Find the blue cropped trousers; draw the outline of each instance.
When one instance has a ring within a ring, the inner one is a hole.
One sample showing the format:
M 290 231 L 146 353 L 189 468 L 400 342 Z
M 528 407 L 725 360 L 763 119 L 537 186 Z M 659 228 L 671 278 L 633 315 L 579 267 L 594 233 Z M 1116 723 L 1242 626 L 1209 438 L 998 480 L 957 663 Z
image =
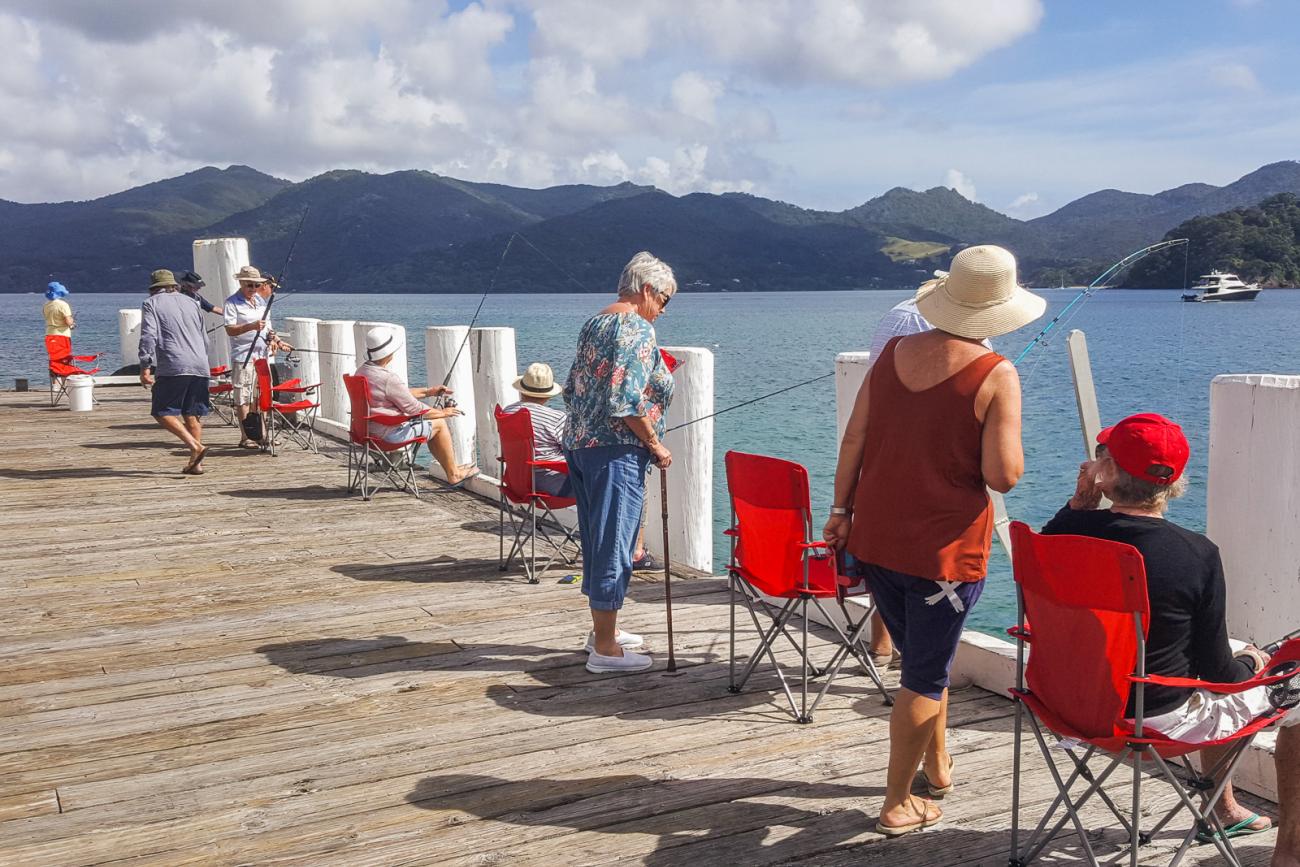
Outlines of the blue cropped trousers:
M 582 590 L 592 610 L 619 610 L 622 606 L 632 574 L 634 548 L 640 526 L 650 453 L 641 446 L 615 445 L 570 450 L 565 453 L 577 509 L 581 541 L 583 567 Z

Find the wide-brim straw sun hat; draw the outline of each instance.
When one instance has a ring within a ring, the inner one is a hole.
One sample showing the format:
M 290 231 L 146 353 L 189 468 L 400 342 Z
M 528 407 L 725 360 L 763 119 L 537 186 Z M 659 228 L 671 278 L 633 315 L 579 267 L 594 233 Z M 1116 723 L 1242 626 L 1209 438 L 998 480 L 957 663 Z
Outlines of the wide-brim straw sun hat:
M 236 281 L 242 284 L 246 283 L 257 284 L 268 282 L 268 278 L 262 274 L 256 267 L 250 266 L 243 266 L 238 271 L 235 276 Z
M 536 362 L 530 365 L 522 376 L 518 377 L 513 384 L 513 388 L 521 394 L 527 396 L 541 398 L 551 398 L 561 393 L 563 389 L 555 383 L 553 369 L 545 363 Z
M 385 326 L 376 326 L 367 331 L 365 340 L 366 356 L 368 360 L 377 361 L 394 354 L 404 346 L 404 333 Z
M 966 338 L 985 339 L 1010 333 L 1039 318 L 1045 311 L 1047 301 L 1018 285 L 1016 259 L 1010 251 L 996 245 L 980 245 L 966 248 L 955 256 L 948 272 L 922 285 L 915 294 L 918 311 L 935 328 Z

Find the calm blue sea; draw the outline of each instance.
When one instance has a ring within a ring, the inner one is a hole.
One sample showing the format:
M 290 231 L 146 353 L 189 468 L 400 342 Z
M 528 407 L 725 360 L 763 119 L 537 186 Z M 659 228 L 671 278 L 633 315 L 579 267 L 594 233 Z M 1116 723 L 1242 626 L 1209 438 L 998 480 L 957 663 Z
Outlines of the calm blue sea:
M 1170 517 L 1191 528 L 1204 529 L 1209 385 L 1216 373 L 1300 372 L 1300 292 L 1267 291 L 1253 304 L 1181 304 L 1178 291 L 1106 291 L 1084 303 L 1069 325 L 1087 332 L 1103 421 L 1141 410 L 1162 412 L 1183 424 L 1192 445 L 1189 496 L 1175 504 Z M 680 294 L 657 327 L 661 343 L 711 347 L 716 357 L 716 403 L 720 409 L 831 370 L 837 352 L 867 348 L 876 320 L 908 292 L 856 292 L 729 294 Z M 1061 332 L 1022 362 L 1027 475 L 1007 499 L 1011 516 L 1039 526 L 1068 498 L 1083 448 Z M 734 447 L 804 462 L 812 474 L 814 507 L 825 515 L 835 460 L 834 380 L 828 379 L 716 419 L 715 512 L 719 531 L 728 514 L 722 460 L 723 451 Z M 304 294 L 286 296 L 276 306 L 277 315 L 391 321 L 407 326 L 413 382 L 423 370 L 423 326 L 468 323 L 479 296 Z M 520 364 L 543 360 L 565 375 L 580 324 L 608 299 L 581 295 L 501 295 L 488 298 L 479 324 L 516 327 Z M 0 295 L 0 382 L 8 389 L 17 375 L 44 382 L 40 295 Z M 72 295 L 79 326 L 75 339 L 78 350 L 105 352 L 109 371 L 118 366 L 117 309 L 138 305 L 139 295 Z M 974 627 L 995 633 L 1009 623 L 1015 609 L 1008 562 L 995 543 L 990 583 L 971 620 Z M 1046 320 L 995 341 L 997 350 L 1014 359 Z M 1075 296 L 1072 290 L 1045 290 L 1049 319 Z M 715 563 L 721 568 L 727 552 L 719 532 Z

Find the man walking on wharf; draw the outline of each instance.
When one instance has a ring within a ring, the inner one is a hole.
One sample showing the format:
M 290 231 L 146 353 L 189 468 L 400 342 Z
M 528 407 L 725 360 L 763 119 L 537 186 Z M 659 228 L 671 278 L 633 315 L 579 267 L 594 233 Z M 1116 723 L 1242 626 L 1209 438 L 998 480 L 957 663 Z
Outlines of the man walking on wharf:
M 153 385 L 151 413 L 160 425 L 179 439 L 190 450 L 189 460 L 182 472 L 189 475 L 203 474 L 202 461 L 207 450 L 202 444 L 202 417 L 209 413 L 208 368 L 203 325 L 199 308 L 193 300 L 177 291 L 178 286 L 171 271 L 158 269 L 151 274 L 150 296 L 142 303 L 139 347 L 140 381 L 147 386 Z

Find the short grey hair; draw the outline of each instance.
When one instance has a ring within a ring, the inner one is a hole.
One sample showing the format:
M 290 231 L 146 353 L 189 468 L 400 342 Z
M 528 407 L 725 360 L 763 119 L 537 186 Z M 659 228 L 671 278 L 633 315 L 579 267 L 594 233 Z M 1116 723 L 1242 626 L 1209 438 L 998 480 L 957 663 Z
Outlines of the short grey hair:
M 1161 485 L 1133 476 L 1117 464 L 1108 453 L 1105 458 L 1110 461 L 1116 473 L 1116 479 L 1112 492 L 1112 499 L 1119 505 L 1135 507 L 1162 512 L 1167 510 L 1169 501 L 1183 496 L 1187 489 L 1186 477 L 1182 476 L 1171 484 Z
M 671 298 L 678 289 L 672 268 L 649 252 L 642 251 L 635 254 L 624 268 L 618 282 L 618 297 L 627 298 L 638 294 L 643 286 L 648 284 L 657 292 Z

